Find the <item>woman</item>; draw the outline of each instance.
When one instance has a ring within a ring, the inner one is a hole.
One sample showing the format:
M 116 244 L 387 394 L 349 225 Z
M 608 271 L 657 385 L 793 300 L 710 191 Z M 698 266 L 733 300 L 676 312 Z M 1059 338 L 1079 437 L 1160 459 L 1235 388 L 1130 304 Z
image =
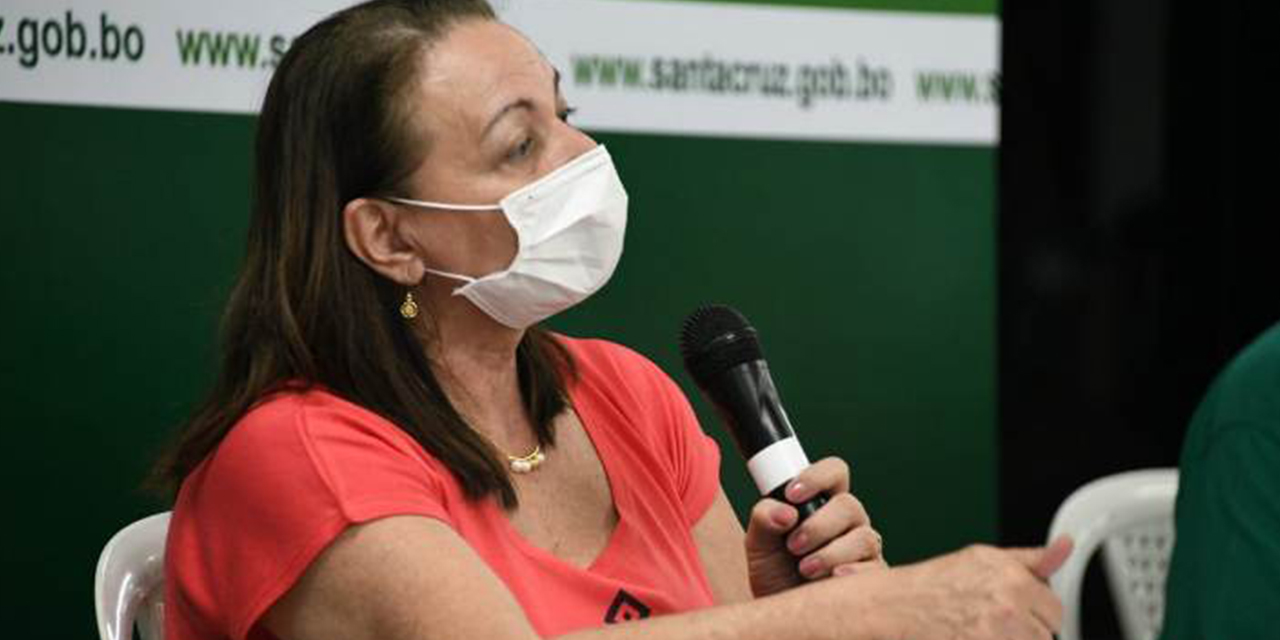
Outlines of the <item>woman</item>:
M 160 469 L 179 489 L 168 544 L 166 636 L 169 640 L 220 638 L 517 638 L 571 634 L 657 638 L 795 638 L 948 637 L 998 621 L 1016 637 L 1045 637 L 1060 613 L 1031 570 L 1042 554 L 975 549 L 915 567 L 886 570 L 877 533 L 849 488 L 847 466 L 832 458 L 809 467 L 787 490 L 793 502 L 827 491 L 830 503 L 797 528 L 794 508 L 768 499 L 756 505 L 744 534 L 717 482 L 718 454 L 675 385 L 644 358 L 613 344 L 550 335 L 535 323 L 585 298 L 605 283 L 620 257 L 627 199 L 607 152 L 571 125 L 555 71 L 523 36 L 496 21 L 484 0 L 399 0 L 360 4 L 322 22 L 297 39 L 272 78 L 259 122 L 255 203 L 246 260 L 226 313 L 224 365 L 216 388 Z

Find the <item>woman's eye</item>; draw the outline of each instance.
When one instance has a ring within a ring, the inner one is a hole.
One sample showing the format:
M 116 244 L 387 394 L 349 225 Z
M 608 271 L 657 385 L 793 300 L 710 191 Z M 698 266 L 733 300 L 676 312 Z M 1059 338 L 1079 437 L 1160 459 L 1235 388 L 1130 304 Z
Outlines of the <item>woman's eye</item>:
M 567 123 L 572 115 L 577 112 L 577 108 L 570 106 L 568 106 L 563 109 L 557 114 L 559 118 L 563 121 Z
M 520 144 L 513 148 L 508 154 L 508 160 L 519 160 L 529 155 L 532 149 L 534 143 L 533 138 L 527 136 Z

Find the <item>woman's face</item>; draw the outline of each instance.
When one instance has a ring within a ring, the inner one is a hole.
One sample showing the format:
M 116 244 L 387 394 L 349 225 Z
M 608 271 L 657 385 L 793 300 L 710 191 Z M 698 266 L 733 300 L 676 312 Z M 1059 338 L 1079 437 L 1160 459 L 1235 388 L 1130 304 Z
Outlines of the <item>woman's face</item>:
M 494 204 L 511 192 L 548 173 L 595 146 L 594 140 L 564 121 L 569 108 L 559 90 L 559 74 L 528 40 L 511 28 L 498 22 L 477 20 L 456 25 L 426 53 L 418 89 L 414 94 L 413 123 L 428 143 L 423 162 L 408 180 L 409 198 L 459 204 Z M 466 212 L 428 209 L 407 218 L 407 236 L 428 267 L 478 277 L 504 269 L 514 258 L 517 244 L 515 234 L 500 211 Z

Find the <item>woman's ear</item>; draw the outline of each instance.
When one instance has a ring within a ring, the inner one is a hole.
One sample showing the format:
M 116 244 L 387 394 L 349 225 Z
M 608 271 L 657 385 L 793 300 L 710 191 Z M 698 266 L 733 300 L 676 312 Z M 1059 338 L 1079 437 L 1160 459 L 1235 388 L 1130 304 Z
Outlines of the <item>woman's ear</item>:
M 399 223 L 401 212 L 394 204 L 372 198 L 357 198 L 347 203 L 342 212 L 345 239 L 350 250 L 362 261 L 384 277 L 407 287 L 417 285 L 426 273 L 421 258 L 413 251 L 413 246 L 402 237 Z

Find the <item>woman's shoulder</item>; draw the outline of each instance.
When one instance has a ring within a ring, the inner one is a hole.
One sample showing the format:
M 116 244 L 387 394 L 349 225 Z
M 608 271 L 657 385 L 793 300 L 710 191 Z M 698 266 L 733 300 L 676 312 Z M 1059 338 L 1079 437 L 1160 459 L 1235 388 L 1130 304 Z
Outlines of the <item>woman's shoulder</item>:
M 423 471 L 434 469 L 438 464 L 412 437 L 382 416 L 321 387 L 294 388 L 290 386 L 265 396 L 241 417 L 198 471 L 209 480 L 216 478 L 222 483 L 236 484 L 240 481 L 254 482 L 266 477 L 296 477 L 303 474 L 332 478 L 342 474 L 342 470 L 392 458 L 402 460 Z
M 685 412 L 688 403 L 676 382 L 654 362 L 636 350 L 608 340 L 558 337 L 573 356 L 577 377 L 575 400 L 591 399 L 606 400 L 612 405 L 626 408 L 628 412 L 667 415 Z
M 220 447 L 253 450 L 263 447 L 286 446 L 297 440 L 308 441 L 338 436 L 373 438 L 398 446 L 413 441 L 390 421 L 374 412 L 319 386 L 304 387 L 285 387 L 266 395 L 251 407 L 233 426 Z
M 180 594 L 186 616 L 202 615 L 223 628 L 235 630 L 231 637 L 244 637 L 268 605 L 294 584 L 313 559 L 346 527 L 390 515 L 418 515 L 452 523 L 447 501 L 448 484 L 435 461 L 394 425 L 365 408 L 320 388 L 287 388 L 265 396 L 237 421 L 219 445 L 185 480 L 175 502 L 166 551 L 166 569 L 173 594 Z
M 322 388 L 286 389 L 264 397 L 236 423 L 218 446 L 184 481 L 174 508 L 202 521 L 240 521 L 262 517 L 278 523 L 283 517 L 268 514 L 289 510 L 294 525 L 303 529 L 314 526 L 316 518 L 355 523 L 385 512 L 426 514 L 445 519 L 445 511 L 441 504 L 453 485 L 444 466 L 404 431 L 373 412 Z
M 605 371 L 616 375 L 652 377 L 667 377 L 658 366 L 646 356 L 631 348 L 610 340 L 598 338 L 581 338 L 556 334 L 555 338 L 566 348 L 573 357 L 575 365 L 581 370 L 593 371 Z

